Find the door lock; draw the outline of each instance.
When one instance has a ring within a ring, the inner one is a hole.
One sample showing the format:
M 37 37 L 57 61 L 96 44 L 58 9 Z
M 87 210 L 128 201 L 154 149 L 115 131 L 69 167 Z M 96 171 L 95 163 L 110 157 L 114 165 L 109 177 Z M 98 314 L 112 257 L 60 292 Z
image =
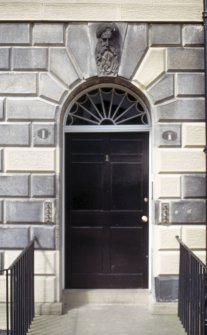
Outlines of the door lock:
M 142 216 L 141 218 L 142 222 L 147 223 L 148 221 L 148 217 L 146 216 Z

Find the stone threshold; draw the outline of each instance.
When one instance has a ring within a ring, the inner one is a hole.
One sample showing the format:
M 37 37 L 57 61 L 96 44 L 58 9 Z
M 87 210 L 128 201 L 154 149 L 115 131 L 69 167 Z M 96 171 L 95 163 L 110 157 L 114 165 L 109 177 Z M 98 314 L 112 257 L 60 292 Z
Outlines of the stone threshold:
M 157 302 L 154 298 L 152 294 L 149 290 L 139 289 L 69 289 L 63 291 L 63 295 L 62 299 L 63 303 L 63 311 L 71 308 L 78 307 L 90 304 L 102 304 L 100 305 L 109 304 L 131 304 L 143 306 L 147 307 L 151 314 L 158 315 L 177 315 L 177 310 L 178 306 L 177 302 Z

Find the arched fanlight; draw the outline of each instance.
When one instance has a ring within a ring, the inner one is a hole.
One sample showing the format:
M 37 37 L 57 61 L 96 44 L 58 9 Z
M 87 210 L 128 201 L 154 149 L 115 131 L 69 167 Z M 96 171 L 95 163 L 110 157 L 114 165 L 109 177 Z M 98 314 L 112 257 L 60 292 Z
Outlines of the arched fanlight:
M 150 120 L 148 110 L 143 102 L 135 93 L 118 86 L 101 85 L 97 88 L 92 87 L 76 98 L 69 106 L 66 113 L 65 126 L 90 125 L 150 125 Z

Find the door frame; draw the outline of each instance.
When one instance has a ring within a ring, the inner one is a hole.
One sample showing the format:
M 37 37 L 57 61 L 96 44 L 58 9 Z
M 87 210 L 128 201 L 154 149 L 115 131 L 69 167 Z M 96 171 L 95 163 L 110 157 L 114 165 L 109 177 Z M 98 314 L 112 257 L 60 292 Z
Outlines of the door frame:
M 142 126 L 137 125 L 123 126 L 105 125 L 97 126 L 63 126 L 63 150 L 62 173 L 62 218 L 63 222 L 62 231 L 62 248 L 61 252 L 62 256 L 61 259 L 61 263 L 62 289 L 65 289 L 65 207 L 65 147 L 65 134 L 68 133 L 128 133 L 132 132 L 136 133 L 143 132 L 148 133 L 149 139 L 149 168 L 148 172 L 149 178 L 149 216 L 148 239 L 148 256 L 149 254 L 148 263 L 148 290 L 150 290 L 152 285 L 152 224 L 152 166 L 151 162 L 152 152 L 152 130 L 150 125 Z

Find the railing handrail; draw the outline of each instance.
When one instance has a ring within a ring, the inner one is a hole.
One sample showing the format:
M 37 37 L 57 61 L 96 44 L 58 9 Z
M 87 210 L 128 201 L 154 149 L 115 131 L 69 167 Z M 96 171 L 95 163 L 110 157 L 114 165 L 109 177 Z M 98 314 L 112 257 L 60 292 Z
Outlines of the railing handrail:
M 35 242 L 36 238 L 33 238 L 29 243 L 21 252 L 18 256 L 12 263 L 8 268 L 1 269 L 0 272 L 6 272 L 10 270 L 11 270 L 12 267 L 15 266 L 22 257 L 32 245 Z
M 33 238 L 29 243 L 21 252 L 18 256 L 7 269 L 3 270 L 4 271 L 11 270 L 18 262 L 24 255 L 33 244 L 35 242 L 36 238 Z
M 199 257 L 195 255 L 195 254 L 182 240 L 179 236 L 174 237 L 176 238 L 180 245 L 181 244 L 188 252 L 189 254 L 190 252 L 191 256 L 192 256 L 198 261 L 201 266 L 205 268 L 206 271 L 207 269 L 207 265 L 205 264 L 204 263 L 200 258 L 199 260 Z

